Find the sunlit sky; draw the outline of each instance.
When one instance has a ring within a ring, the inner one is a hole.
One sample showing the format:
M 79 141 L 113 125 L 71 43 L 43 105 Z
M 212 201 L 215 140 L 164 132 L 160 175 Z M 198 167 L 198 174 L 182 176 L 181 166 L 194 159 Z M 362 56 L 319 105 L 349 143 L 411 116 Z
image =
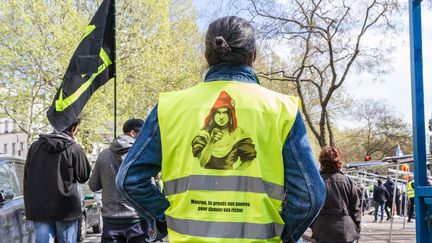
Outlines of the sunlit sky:
M 412 123 L 411 98 L 410 61 L 409 32 L 409 27 L 408 14 L 402 18 L 402 30 L 391 40 L 396 47 L 391 55 L 391 62 L 383 65 L 391 65 L 390 71 L 378 79 L 381 81 L 376 81 L 367 74 L 363 74 L 356 77 L 352 77 L 344 83 L 345 89 L 351 97 L 357 99 L 370 98 L 383 101 L 393 110 L 408 123 Z M 432 69 L 428 68 L 432 65 L 432 25 L 427 23 L 432 23 L 432 10 L 423 8 L 423 59 L 425 98 L 425 115 L 426 119 L 431 118 L 432 106 Z M 205 31 L 208 24 L 217 17 L 211 14 L 217 6 L 212 6 L 208 0 L 194 0 L 194 4 L 198 11 L 198 22 L 201 31 Z M 342 121 L 337 123 L 343 126 L 349 126 Z M 408 0 L 404 2 L 408 3 Z

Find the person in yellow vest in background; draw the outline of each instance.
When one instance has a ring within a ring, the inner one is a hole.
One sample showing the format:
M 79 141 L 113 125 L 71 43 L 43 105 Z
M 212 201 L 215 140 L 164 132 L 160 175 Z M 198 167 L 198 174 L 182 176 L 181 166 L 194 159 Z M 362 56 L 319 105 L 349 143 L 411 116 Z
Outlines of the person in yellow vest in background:
M 326 189 L 311 151 L 304 123 L 299 110 L 300 102 L 298 98 L 281 94 L 262 87 L 252 67 L 256 57 L 255 31 L 248 21 L 235 16 L 228 16 L 216 20 L 209 25 L 205 40 L 205 57 L 209 66 L 203 82 L 188 89 L 160 94 L 159 102 L 149 115 L 139 136 L 122 164 L 116 179 L 117 188 L 152 226 L 148 241 L 160 239 L 167 234 L 170 242 L 295 242 L 300 238 L 315 218 L 325 201 Z M 162 175 L 166 197 L 151 182 L 151 178 L 160 171 Z
M 409 199 L 410 204 L 409 207 L 408 214 L 408 218 L 407 222 L 411 222 L 412 217 L 413 219 L 415 197 L 414 184 L 414 182 L 410 179 L 407 184 L 407 195 Z

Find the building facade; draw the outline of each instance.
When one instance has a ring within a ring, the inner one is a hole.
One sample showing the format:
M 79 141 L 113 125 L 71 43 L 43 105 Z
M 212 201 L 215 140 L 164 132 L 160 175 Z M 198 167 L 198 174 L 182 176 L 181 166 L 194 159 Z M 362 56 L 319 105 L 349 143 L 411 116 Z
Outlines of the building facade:
M 27 134 L 20 132 L 18 132 L 18 128 L 14 121 L 10 119 L 0 118 L 0 154 L 5 154 L 15 156 L 21 156 L 25 157 L 27 153 L 28 144 L 27 143 Z

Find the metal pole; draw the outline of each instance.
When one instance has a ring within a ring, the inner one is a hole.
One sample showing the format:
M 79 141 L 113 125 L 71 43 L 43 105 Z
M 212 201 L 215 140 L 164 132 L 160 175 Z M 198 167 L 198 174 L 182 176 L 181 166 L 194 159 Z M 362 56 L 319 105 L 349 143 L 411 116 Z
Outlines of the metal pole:
M 116 137 L 116 133 L 117 125 L 116 127 L 117 121 L 117 93 L 116 74 L 116 9 L 115 0 L 112 0 L 113 14 L 113 25 L 112 23 L 113 31 L 113 56 L 113 64 L 114 92 L 114 137 L 113 139 L 117 138 Z
M 414 158 L 415 204 L 416 220 L 415 219 L 416 229 L 416 238 L 417 242 L 432 242 L 432 233 L 428 228 L 428 224 L 425 220 L 427 213 L 427 206 L 424 199 L 431 193 L 430 189 L 421 190 L 427 186 L 426 165 L 426 148 L 425 127 L 424 104 L 423 70 L 422 49 L 422 34 L 421 11 L 421 0 L 409 0 L 410 53 L 411 73 L 411 82 L 413 130 Z
M 392 242 L 392 233 L 394 218 L 395 201 L 396 197 L 397 183 L 399 168 L 399 160 L 397 160 L 396 173 L 395 179 L 395 183 L 394 188 L 392 201 L 391 216 L 390 232 L 389 235 L 389 242 Z
M 363 211 L 364 197 L 364 189 L 365 191 L 364 187 L 362 190 L 361 197 L 361 215 L 363 215 Z M 356 169 L 356 176 L 359 183 L 362 184 L 360 179 L 359 176 L 359 172 L 357 167 Z
M 361 201 L 361 215 L 364 216 L 363 210 L 364 208 L 364 196 L 365 188 L 362 189 L 361 198 L 362 196 Z
M 405 186 L 405 197 L 404 195 L 405 199 L 403 207 L 404 205 L 403 225 L 403 229 L 405 229 L 406 219 L 407 212 L 408 208 L 408 203 L 407 199 L 408 201 L 407 190 L 407 186 L 409 175 L 410 174 L 408 174 L 406 182 L 406 184 L 402 186 Z M 409 168 L 408 171 L 409 173 Z

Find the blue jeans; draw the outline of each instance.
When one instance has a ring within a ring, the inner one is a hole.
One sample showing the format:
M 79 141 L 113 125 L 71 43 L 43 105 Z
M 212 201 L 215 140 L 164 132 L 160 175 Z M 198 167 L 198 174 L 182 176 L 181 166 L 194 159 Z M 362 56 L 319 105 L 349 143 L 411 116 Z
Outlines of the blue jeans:
M 39 222 L 41 221 L 34 222 L 35 234 L 35 243 L 54 243 L 56 237 L 59 243 L 77 243 L 77 238 L 78 220 L 71 220 L 69 221 L 51 221 Z
M 375 209 L 374 216 L 375 216 L 374 220 L 377 221 L 378 215 L 378 209 L 381 208 L 381 221 L 383 220 L 384 214 L 384 201 L 383 203 L 375 202 Z

